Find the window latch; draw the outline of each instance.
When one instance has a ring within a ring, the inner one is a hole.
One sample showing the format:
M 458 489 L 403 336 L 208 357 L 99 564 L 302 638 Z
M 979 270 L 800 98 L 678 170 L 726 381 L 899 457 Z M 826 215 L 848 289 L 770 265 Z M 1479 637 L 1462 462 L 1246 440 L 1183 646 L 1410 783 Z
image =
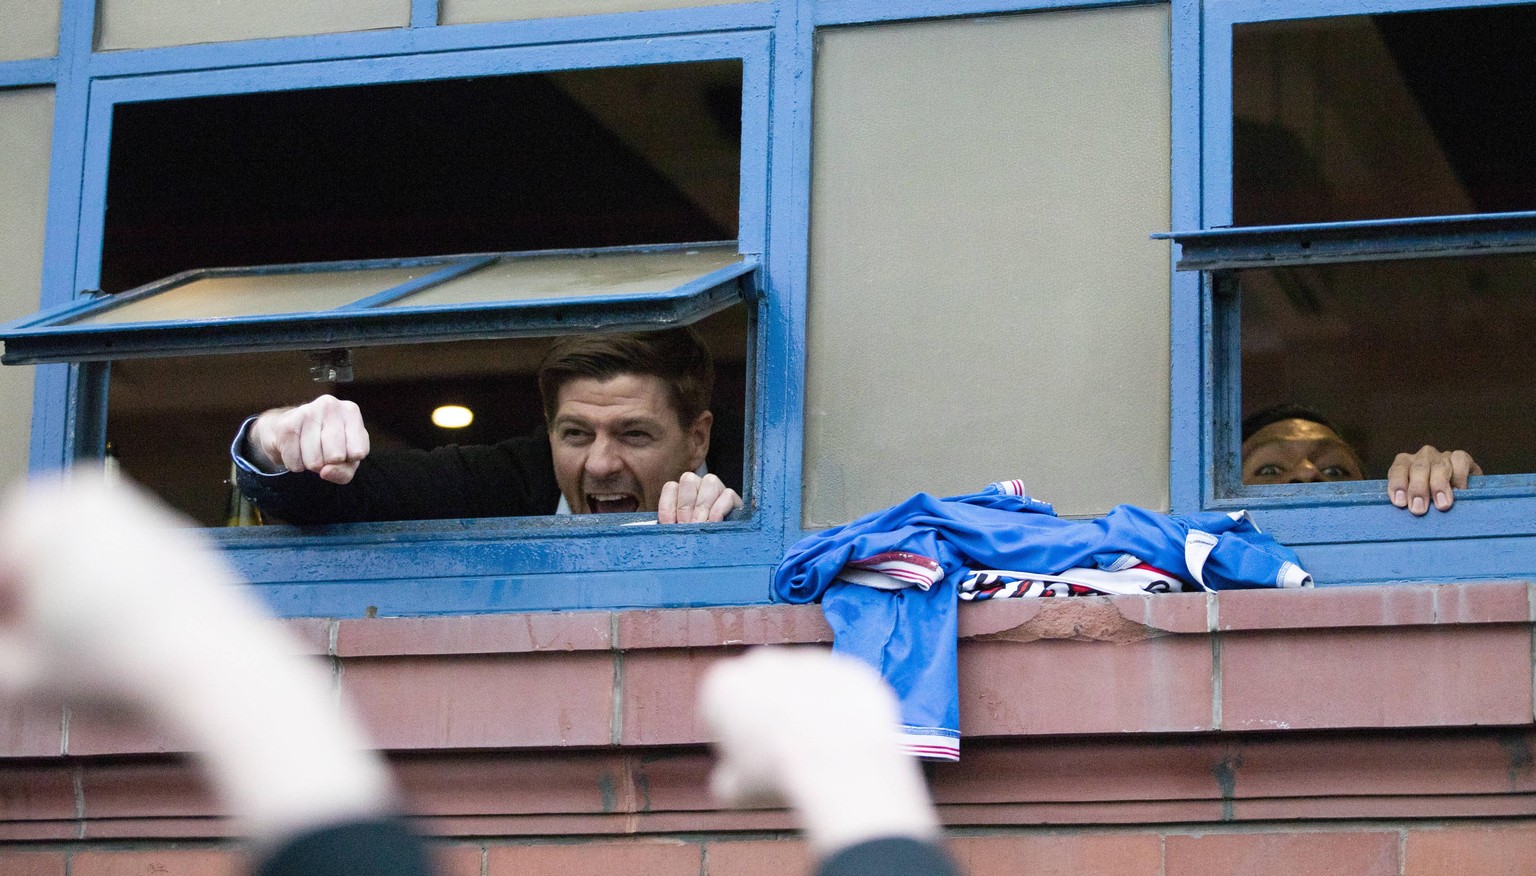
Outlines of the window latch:
M 344 383 L 353 381 L 353 368 L 350 349 L 346 348 L 307 351 L 310 378 L 316 382 Z

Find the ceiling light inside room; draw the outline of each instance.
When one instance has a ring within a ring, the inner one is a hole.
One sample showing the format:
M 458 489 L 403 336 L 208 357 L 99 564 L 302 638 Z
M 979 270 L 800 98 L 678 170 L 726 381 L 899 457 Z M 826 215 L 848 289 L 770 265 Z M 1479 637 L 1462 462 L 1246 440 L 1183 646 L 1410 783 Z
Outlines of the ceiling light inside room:
M 441 428 L 454 429 L 467 427 L 473 422 L 474 414 L 469 408 L 458 405 L 443 405 L 438 407 L 432 412 L 431 419 L 434 424 Z

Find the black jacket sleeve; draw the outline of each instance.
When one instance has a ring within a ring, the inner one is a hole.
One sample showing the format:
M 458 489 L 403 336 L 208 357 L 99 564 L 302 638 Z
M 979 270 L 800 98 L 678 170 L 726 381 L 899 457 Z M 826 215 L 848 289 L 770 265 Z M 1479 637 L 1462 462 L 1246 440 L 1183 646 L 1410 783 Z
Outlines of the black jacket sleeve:
M 541 434 L 510 439 L 494 445 L 451 445 L 427 451 L 411 450 L 373 453 L 361 462 L 352 481 L 344 486 L 330 483 L 311 473 L 262 475 L 239 468 L 236 473 L 239 490 L 266 513 L 286 522 L 303 525 L 375 521 L 541 515 L 554 513 L 560 499 L 547 436 Z
M 345 823 L 315 830 L 292 839 L 259 863 L 256 876 L 430 876 L 431 871 L 423 842 L 397 819 L 378 819 Z
M 262 861 L 257 868 L 257 876 L 428 876 L 431 872 L 423 843 L 396 819 L 378 819 L 326 827 L 294 838 Z M 840 851 L 822 863 L 816 876 L 959 876 L 957 868 L 943 850 L 935 844 L 908 838 L 885 838 L 862 843 Z
M 867 841 L 841 850 L 822 862 L 816 876 L 959 876 L 959 871 L 944 850 L 936 844 L 905 837 L 893 837 Z

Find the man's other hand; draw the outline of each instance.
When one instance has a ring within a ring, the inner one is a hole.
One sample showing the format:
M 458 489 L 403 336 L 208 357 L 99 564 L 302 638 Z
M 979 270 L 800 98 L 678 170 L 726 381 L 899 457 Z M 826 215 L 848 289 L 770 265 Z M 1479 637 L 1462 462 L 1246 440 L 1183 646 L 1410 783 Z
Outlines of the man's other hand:
M 145 717 L 203 760 L 228 811 L 259 844 L 272 844 L 315 828 L 389 812 L 393 790 L 382 759 L 368 751 L 362 730 L 345 706 L 339 708 L 329 666 L 307 657 L 285 627 L 273 621 L 205 534 L 124 479 L 108 486 L 99 470 L 76 469 L 68 475 L 38 478 L 10 490 L 0 508 L 0 692 L 78 708 L 100 707 Z
M 248 431 L 246 452 L 252 462 L 268 473 L 313 471 L 326 481 L 342 484 L 351 482 L 359 462 L 369 454 L 369 438 L 358 406 L 352 402 L 337 399 L 327 393 L 304 405 L 266 411 L 259 416 Z
M 1431 501 L 1439 511 L 1448 511 L 1454 503 L 1454 490 L 1467 488 L 1469 477 L 1483 475 L 1482 469 L 1468 453 L 1462 450 L 1443 451 L 1426 444 L 1417 453 L 1399 453 L 1390 468 L 1387 479 L 1388 496 L 1394 506 L 1407 509 L 1417 517 L 1427 513 Z
M 717 522 L 724 520 L 727 515 L 743 504 L 741 497 L 735 490 L 726 487 L 716 475 L 709 474 L 702 477 L 692 472 L 685 472 L 678 480 L 668 482 L 663 486 L 658 503 L 658 522 L 663 524 Z
M 718 760 L 709 784 L 717 799 L 734 806 L 761 806 L 786 801 L 794 807 L 812 850 L 823 857 L 861 842 L 892 836 L 935 841 L 941 830 L 916 759 L 903 751 L 899 708 L 894 693 L 871 668 L 851 657 L 818 649 L 754 648 L 744 656 L 715 663 L 705 677 L 698 693 L 698 711 L 713 733 Z

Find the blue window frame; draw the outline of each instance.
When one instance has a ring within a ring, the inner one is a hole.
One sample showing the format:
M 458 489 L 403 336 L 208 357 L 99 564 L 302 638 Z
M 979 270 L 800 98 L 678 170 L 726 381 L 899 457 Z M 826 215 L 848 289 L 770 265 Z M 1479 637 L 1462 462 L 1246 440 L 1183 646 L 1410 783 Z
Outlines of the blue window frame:
M 1347 264 L 1375 266 L 1400 261 L 1536 251 L 1536 226 L 1528 204 L 1515 211 L 1476 213 L 1430 209 L 1345 218 L 1309 215 L 1260 223 L 1234 212 L 1235 175 L 1234 36 L 1255 25 L 1429 10 L 1486 9 L 1499 4 L 1374 2 L 1351 0 L 1232 0 L 1174 3 L 1174 228 L 1187 229 L 1170 235 L 1182 249 L 1172 279 L 1174 312 L 1172 494 L 1176 510 L 1248 508 L 1269 532 L 1296 548 L 1306 566 L 1323 585 L 1522 575 L 1536 570 L 1536 476 L 1528 473 L 1486 475 L 1458 493 L 1454 510 L 1416 518 L 1386 503 L 1383 481 L 1245 487 L 1240 475 L 1241 309 L 1235 290 L 1245 269 Z
M 113 52 L 92 51 L 94 5 L 88 0 L 64 0 L 58 59 L 0 66 L 0 87 L 52 83 L 57 102 L 42 310 L 71 310 L 100 280 L 113 112 L 118 106 L 135 102 L 527 73 L 708 61 L 737 61 L 742 69 L 738 246 L 757 271 L 752 286 L 759 297 L 749 347 L 746 473 L 753 504 L 744 519 L 695 528 L 621 527 L 593 518 L 343 525 L 311 535 L 284 527 L 209 531 L 272 606 L 285 615 L 429 614 L 521 610 L 761 603 L 769 600 L 768 579 L 788 540 L 797 536 L 799 437 L 804 285 L 809 78 L 801 75 L 809 57 L 811 22 L 794 14 L 794 4 L 754 4 L 437 28 L 435 2 L 414 1 L 409 29 Z M 102 386 L 89 364 L 39 366 L 31 451 L 34 469 L 53 468 L 99 445 Z

